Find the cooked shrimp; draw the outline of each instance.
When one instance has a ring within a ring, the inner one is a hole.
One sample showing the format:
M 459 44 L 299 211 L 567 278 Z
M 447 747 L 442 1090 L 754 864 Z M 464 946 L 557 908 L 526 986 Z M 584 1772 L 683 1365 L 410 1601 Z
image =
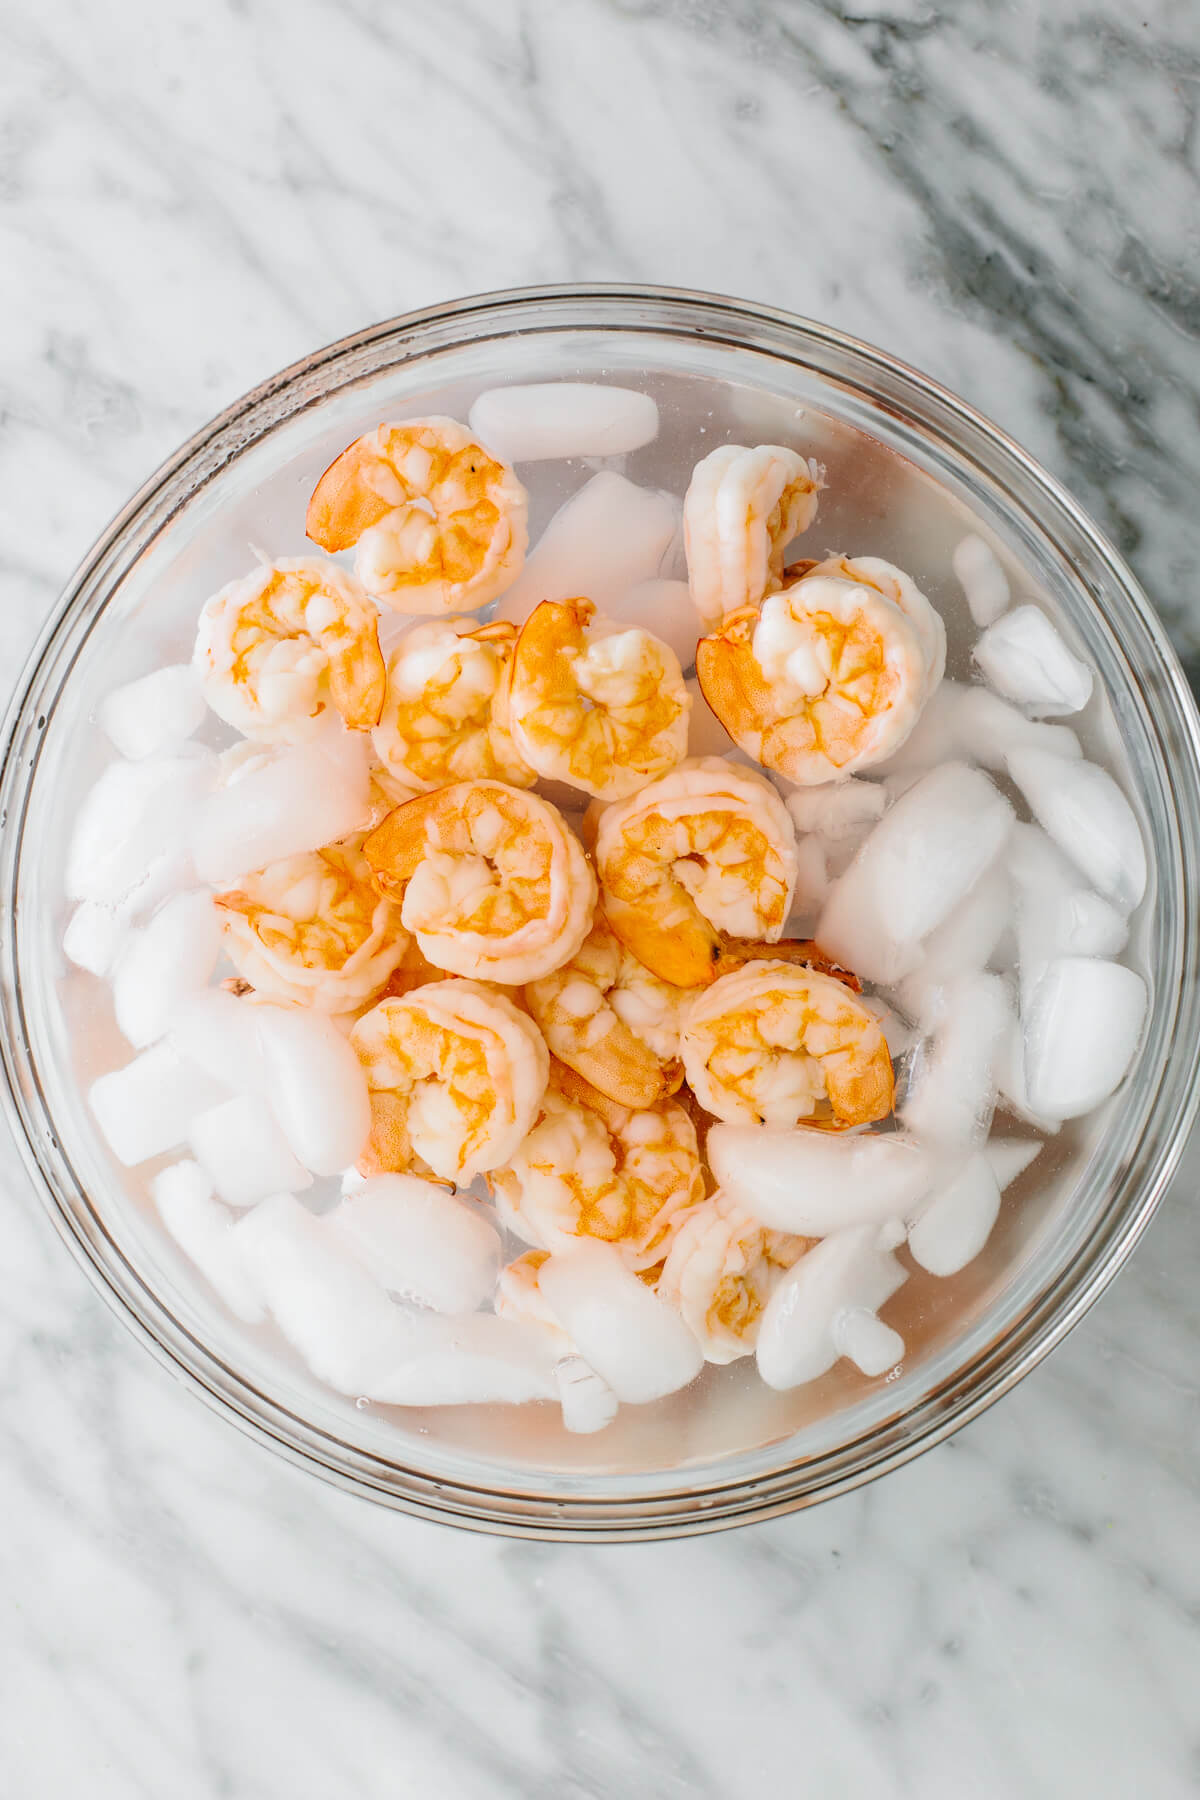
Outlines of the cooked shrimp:
M 536 1118 L 548 1074 L 548 1054 L 535 1025 L 504 996 L 474 981 L 452 980 L 429 984 L 404 997 L 382 1000 L 354 1024 L 349 1036 L 367 1075 L 372 1111 L 372 1133 L 359 1168 L 364 1174 L 415 1169 L 462 1183 L 507 1161 L 519 1147 Z
M 381 994 L 410 944 L 395 901 L 376 892 L 360 838 L 353 838 L 274 863 L 246 878 L 238 890 L 217 894 L 228 953 L 243 979 L 263 998 L 331 1013 L 350 1012 Z
M 538 1280 L 540 1269 L 548 1259 L 549 1251 L 530 1249 L 501 1269 L 497 1283 L 494 1304 L 496 1314 L 519 1323 L 532 1323 L 554 1332 L 561 1353 L 566 1356 L 574 1351 L 573 1341 L 563 1329 L 540 1291 Z
M 649 1107 L 679 1087 L 683 1074 L 678 1052 L 683 1007 L 691 997 L 689 991 L 661 981 L 624 946 L 598 910 L 589 936 L 571 961 L 553 973 L 526 986 L 524 998 L 552 1053 L 610 1099 L 632 1109 Z
M 914 627 L 920 640 L 927 667 L 926 699 L 943 679 L 946 656 L 946 630 L 941 616 L 910 576 L 894 564 L 877 557 L 850 557 L 838 555 L 804 567 L 802 578 L 827 575 L 853 581 L 876 590 L 897 605 Z
M 673 1242 L 655 1287 L 658 1295 L 677 1309 L 700 1343 L 709 1362 L 724 1364 L 754 1352 L 763 1311 L 782 1277 L 816 1240 L 764 1228 L 729 1196 L 719 1190 L 686 1216 Z
M 402 890 L 401 919 L 430 961 L 449 971 L 516 986 L 545 975 L 574 956 L 589 931 L 596 897 L 596 882 L 581 845 L 554 806 L 534 795 L 491 780 L 456 783 L 398 807 L 366 840 L 365 851 L 382 891 Z
M 886 1117 L 893 1105 L 893 1070 L 888 1048 L 876 1017 L 842 982 L 827 974 L 788 963 L 753 962 L 717 981 L 693 1002 L 684 1020 L 681 1048 L 687 1078 L 702 1106 L 721 1120 L 788 1128 L 800 1122 L 836 1130 Z
M 504 1168 L 496 1168 L 488 1178 L 503 1222 L 535 1247 L 552 1252 L 569 1248 L 579 1237 L 594 1237 L 615 1245 L 631 1268 L 644 1271 L 662 1260 L 686 1213 L 703 1198 L 703 1178 L 695 1133 L 687 1113 L 672 1101 L 636 1112 L 613 1103 L 571 1071 L 552 1064 L 551 1079 L 543 1097 L 537 1123 Z
M 274 743 L 300 742 L 313 733 L 322 714 L 331 705 L 351 728 L 365 730 L 377 723 L 383 703 L 386 675 L 378 640 L 378 609 L 356 580 L 332 562 L 286 558 L 264 566 L 222 588 L 205 605 L 200 615 L 193 660 L 206 699 L 213 711 L 248 737 Z
M 541 601 L 521 629 L 508 675 L 507 706 L 512 735 L 524 759 L 543 777 L 562 780 L 596 797 L 620 799 L 676 766 L 686 754 L 690 702 L 677 656 L 667 643 L 641 628 L 625 629 L 597 617 L 590 600 Z
M 484 449 L 462 423 L 440 416 L 384 424 L 352 443 L 323 474 L 308 504 L 306 535 L 328 551 L 356 548 L 355 571 L 369 592 L 400 612 L 433 614 L 477 609 L 501 593 L 522 568 L 527 541 L 525 491 L 510 466 Z
M 446 618 L 419 625 L 402 636 L 388 659 L 386 695 L 381 718 L 372 735 L 376 752 L 391 774 L 424 792 L 457 780 L 492 778 L 526 788 L 537 779 L 532 768 L 523 760 L 494 707 L 497 688 L 516 642 L 516 627 L 502 620 L 478 627 L 468 620 Z
M 707 983 L 719 974 L 724 937 L 772 941 L 780 937 L 789 912 L 796 871 L 795 833 L 781 797 L 762 776 L 717 757 L 688 761 L 667 776 L 599 813 L 594 852 L 609 924 L 635 956 L 662 980 L 685 988 Z
M 684 504 L 684 536 L 690 588 L 694 602 L 705 623 L 714 627 L 727 613 L 744 606 L 754 606 L 783 583 L 785 549 L 815 520 L 825 469 L 790 449 L 767 444 L 753 449 L 727 444 L 716 449 L 695 466 Z
M 879 761 L 894 752 L 911 732 L 944 670 L 945 634 L 941 619 L 907 577 L 876 559 L 838 560 L 817 566 L 786 589 L 765 599 L 760 609 L 735 612 L 697 646 L 697 673 L 705 699 L 742 750 L 799 785 L 822 784 Z

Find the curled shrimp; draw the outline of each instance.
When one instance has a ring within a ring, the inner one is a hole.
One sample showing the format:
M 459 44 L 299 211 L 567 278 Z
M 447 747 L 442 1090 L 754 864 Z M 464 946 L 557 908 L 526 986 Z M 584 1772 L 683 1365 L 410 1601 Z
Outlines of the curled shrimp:
M 474 610 L 497 596 L 520 572 L 526 548 L 526 493 L 510 466 L 484 449 L 465 426 L 447 417 L 436 416 L 384 424 L 352 443 L 324 472 L 309 502 L 305 529 L 309 538 L 330 552 L 356 547 L 355 571 L 368 591 L 400 612 L 433 614 Z
M 564 601 L 545 600 L 536 606 L 520 631 L 508 676 L 506 703 L 510 728 L 522 756 L 542 777 L 561 780 L 596 797 L 621 799 L 675 766 L 686 755 L 690 702 L 677 655 L 665 642 L 641 628 L 626 629 L 596 617 L 592 602 L 581 598 Z
M 726 939 L 778 940 L 788 916 L 796 874 L 795 834 L 782 799 L 766 779 L 719 757 L 685 762 L 674 772 L 599 813 L 594 854 L 603 892 L 605 914 L 614 931 L 639 960 L 662 980 L 682 988 L 706 984 L 719 974 Z
M 697 673 L 705 700 L 741 749 L 800 786 L 824 783 L 885 759 L 907 739 L 944 670 L 946 632 L 938 614 L 906 575 L 877 559 L 834 559 L 815 566 L 785 590 L 766 597 L 760 609 L 737 610 L 697 646 Z
M 893 1064 L 878 1020 L 844 983 L 827 974 L 787 962 L 752 962 L 718 980 L 692 1003 L 685 1017 L 681 1048 L 687 1078 L 701 1106 L 721 1120 L 788 1128 L 802 1122 L 835 1130 L 883 1119 L 893 1108 Z
M 496 694 L 516 641 L 516 626 L 501 620 L 480 627 L 465 619 L 432 620 L 405 633 L 392 651 L 387 664 L 387 689 L 380 721 L 372 733 L 376 753 L 391 774 L 421 792 L 458 780 L 492 778 L 520 787 L 531 786 L 537 777 L 518 751 L 495 706 Z
M 353 1025 L 349 1038 L 367 1075 L 373 1127 L 359 1170 L 365 1174 L 413 1170 L 462 1183 L 509 1160 L 533 1125 L 547 1080 L 549 1058 L 536 1026 L 505 997 L 480 984 L 457 979 L 428 984 L 405 996 L 382 1000 Z
M 786 548 L 815 520 L 825 469 L 790 449 L 770 444 L 751 448 L 727 444 L 716 449 L 695 466 L 684 503 L 684 533 L 690 592 L 702 619 L 711 627 L 736 608 L 758 605 L 765 595 L 782 585 Z
M 611 1100 L 631 1109 L 650 1107 L 678 1088 L 682 1079 L 679 1045 L 682 1013 L 691 993 L 661 981 L 627 949 L 598 910 L 589 936 L 574 957 L 559 969 L 525 987 L 525 1001 L 553 1054 Z
M 401 919 L 431 963 L 454 973 L 515 986 L 539 978 L 573 957 L 589 931 L 596 898 L 596 881 L 579 841 L 553 806 L 536 796 L 495 781 L 461 782 L 421 796 L 396 809 L 365 841 L 365 853 L 382 891 L 402 891 Z
M 782 1278 L 816 1240 L 764 1228 L 729 1196 L 719 1190 L 688 1213 L 674 1239 L 655 1287 L 659 1297 L 676 1308 L 700 1343 L 708 1362 L 724 1364 L 754 1352 L 763 1311 Z
M 228 952 L 241 977 L 263 998 L 331 1013 L 351 1012 L 379 996 L 400 964 L 410 943 L 394 900 L 377 892 L 358 837 L 268 865 L 245 879 L 239 889 L 215 895 Z
M 900 608 L 916 631 L 927 666 L 927 698 L 940 683 L 944 675 L 946 655 L 946 630 L 940 614 L 910 576 L 897 566 L 881 558 L 836 555 L 804 567 L 802 578 L 813 576 L 829 576 L 850 580 L 876 590 Z
M 670 1101 L 650 1109 L 630 1110 L 607 1099 L 570 1070 L 552 1064 L 550 1083 L 543 1096 L 537 1122 L 505 1166 L 494 1170 L 488 1178 L 503 1223 L 535 1247 L 552 1252 L 567 1249 L 581 1237 L 597 1238 L 614 1245 L 635 1272 L 651 1268 L 663 1259 L 686 1213 L 704 1197 L 703 1177 L 694 1127 L 683 1108 Z
M 519 1323 L 537 1325 L 553 1332 L 558 1348 L 563 1356 L 574 1352 L 574 1343 L 562 1327 L 540 1291 L 538 1274 L 550 1255 L 546 1250 L 529 1250 L 502 1268 L 497 1281 L 494 1303 L 495 1314 Z
M 204 606 L 199 621 L 193 660 L 207 702 L 220 717 L 248 737 L 272 743 L 300 742 L 312 734 L 326 709 L 332 707 L 352 729 L 366 730 L 379 721 L 387 676 L 378 639 L 378 609 L 357 581 L 335 564 L 314 559 L 284 559 L 265 565 L 219 590 Z

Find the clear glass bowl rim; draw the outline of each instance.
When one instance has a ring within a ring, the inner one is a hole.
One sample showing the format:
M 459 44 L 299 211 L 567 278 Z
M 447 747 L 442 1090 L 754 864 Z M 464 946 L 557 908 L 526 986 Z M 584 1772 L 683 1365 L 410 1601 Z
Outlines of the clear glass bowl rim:
M 330 344 L 278 373 L 217 415 L 154 473 L 109 525 L 76 569 L 29 659 L 7 712 L 0 769 L 0 1050 L 4 1115 L 29 1175 L 60 1234 L 113 1310 L 164 1365 L 218 1412 L 285 1458 L 348 1490 L 430 1520 L 514 1536 L 581 1541 L 625 1541 L 687 1535 L 772 1517 L 843 1493 L 901 1465 L 973 1419 L 1031 1370 L 1084 1315 L 1131 1253 L 1170 1182 L 1197 1110 L 1196 1047 L 1200 1034 L 1200 936 L 1195 915 L 1200 886 L 1200 717 L 1174 649 L 1130 569 L 1065 489 L 1012 439 L 953 393 L 874 346 L 815 321 L 740 299 L 668 287 L 565 283 L 486 293 L 400 315 Z M 1154 671 L 1158 746 L 1172 774 L 1179 867 L 1172 872 L 1182 973 L 1172 1041 L 1188 1048 L 1164 1066 L 1147 1125 L 1106 1216 L 1105 1227 L 1011 1327 L 903 1414 L 815 1458 L 783 1463 L 769 1475 L 693 1484 L 648 1496 L 546 1498 L 525 1488 L 456 1484 L 347 1446 L 261 1393 L 180 1325 L 120 1254 L 60 1150 L 30 1057 L 18 984 L 16 894 L 24 809 L 49 708 L 123 572 L 185 502 L 263 432 L 340 387 L 396 362 L 395 349 L 421 355 L 421 336 L 450 328 L 457 342 L 532 330 L 683 331 L 802 363 L 914 421 L 1007 490 L 1009 500 L 1043 527 L 1050 517 L 1070 539 L 1075 569 L 1099 605 L 1101 588 L 1119 601 L 1114 620 L 1134 668 Z

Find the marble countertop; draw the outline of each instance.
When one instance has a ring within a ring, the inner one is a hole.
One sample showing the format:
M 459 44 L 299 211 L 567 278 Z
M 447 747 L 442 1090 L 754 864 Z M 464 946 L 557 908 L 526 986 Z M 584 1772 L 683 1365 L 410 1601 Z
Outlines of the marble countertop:
M 1200 673 L 1198 348 L 1200 34 L 1190 0 L 1052 7 L 1030 0 L 853 8 L 818 0 L 147 0 L 12 0 L 0 21 L 0 677 L 9 684 L 66 574 L 129 491 L 203 419 L 279 366 L 362 324 L 442 297 L 529 281 L 629 279 L 718 288 L 800 310 L 876 341 L 964 393 L 1030 447 L 1091 507 L 1133 562 Z M 343 1496 L 277 1461 L 209 1414 L 133 1343 L 61 1249 L 6 1146 L 0 1204 L 7 1276 L 0 1342 L 0 1790 L 6 1800 L 135 1800 L 669 1796 L 740 1800 L 773 1792 L 903 1800 L 1200 1793 L 1200 1226 L 1195 1149 L 1134 1262 L 1064 1347 L 989 1415 L 886 1482 L 812 1512 L 725 1537 L 629 1548 L 541 1547 L 439 1531 Z

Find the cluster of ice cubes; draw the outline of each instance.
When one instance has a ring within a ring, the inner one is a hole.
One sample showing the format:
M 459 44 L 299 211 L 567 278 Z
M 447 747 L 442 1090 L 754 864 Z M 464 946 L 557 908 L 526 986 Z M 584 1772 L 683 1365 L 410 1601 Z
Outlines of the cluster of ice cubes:
M 389 1405 L 556 1400 L 569 1431 L 601 1430 L 622 1403 L 644 1404 L 688 1384 L 703 1356 L 685 1323 L 604 1244 L 587 1239 L 543 1265 L 538 1287 L 554 1326 L 523 1325 L 488 1311 L 505 1245 L 488 1209 L 413 1176 L 357 1177 L 352 1169 L 371 1125 L 365 1077 L 341 1027 L 312 1011 L 241 1002 L 225 989 L 212 888 L 361 828 L 371 803 L 367 742 L 337 726 L 294 748 L 241 743 L 219 754 L 191 741 L 207 713 L 190 665 L 162 667 L 107 696 L 97 720 L 118 753 L 82 805 L 67 860 L 65 953 L 78 968 L 110 981 L 115 1020 L 135 1055 L 91 1085 L 90 1106 L 115 1157 L 130 1168 L 170 1156 L 149 1184 L 164 1229 L 237 1319 L 253 1325 L 269 1317 L 314 1375 L 344 1394 Z M 1148 880 L 1144 845 L 1133 809 L 1110 774 L 1086 759 L 1068 719 L 1089 704 L 1094 678 L 1037 605 L 1013 605 L 1005 570 L 980 537 L 966 538 L 952 559 L 979 635 L 972 651 L 980 682 L 943 681 L 908 740 L 886 766 L 824 788 L 784 789 L 801 847 L 796 907 L 826 951 L 864 979 L 902 1075 L 895 1130 L 836 1134 L 715 1124 L 706 1149 L 716 1181 L 766 1227 L 821 1239 L 781 1280 L 764 1314 L 756 1353 L 763 1380 L 780 1389 L 819 1377 L 841 1357 L 878 1376 L 902 1360 L 904 1341 L 878 1314 L 908 1276 L 899 1249 L 935 1277 L 954 1275 L 984 1248 L 1007 1188 L 1062 1126 L 1113 1094 L 1136 1052 L 1148 1000 L 1142 977 L 1118 961 Z M 603 467 L 552 518 L 497 613 L 520 623 L 538 599 L 588 595 L 607 616 L 653 627 L 691 667 L 699 625 L 682 574 L 680 501 Z M 653 440 L 659 424 L 653 400 L 627 389 L 565 383 L 486 392 L 470 411 L 478 435 L 515 461 L 622 456 Z M 693 755 L 733 751 L 694 684 Z M 1026 1135 L 989 1135 L 996 1110 L 1020 1122 Z M 326 1211 L 309 1204 L 337 1177 L 341 1191 Z
M 1149 879 L 1143 837 L 1131 805 L 1110 773 L 1085 758 L 1074 730 L 1044 721 L 1082 711 L 1093 694 L 1093 678 L 1045 613 L 1031 604 L 1011 609 L 1007 577 L 982 539 L 961 543 L 953 561 L 980 633 L 973 655 L 986 686 L 943 682 L 905 746 L 870 779 L 790 793 L 788 806 L 799 829 L 819 833 L 826 858 L 852 856 L 828 885 L 811 927 L 823 950 L 866 979 L 914 1034 L 907 1046 L 887 1031 L 901 1070 L 895 1133 L 823 1139 L 795 1132 L 758 1154 L 734 1126 L 717 1126 L 709 1135 L 709 1156 L 718 1179 L 770 1225 L 817 1232 L 834 1214 L 861 1237 L 847 1247 L 845 1269 L 863 1268 L 861 1290 L 846 1276 L 841 1304 L 860 1307 L 871 1285 L 888 1285 L 879 1263 L 900 1220 L 912 1260 L 939 1277 L 955 1274 L 982 1251 L 1000 1209 L 1001 1194 L 1043 1148 L 1040 1139 L 989 1135 L 997 1110 L 1046 1137 L 1100 1105 L 1120 1086 L 1140 1042 L 1149 997 L 1142 976 L 1118 961 Z M 814 1278 L 810 1252 L 770 1304 L 774 1312 L 793 1305 Z M 760 1338 L 759 1360 L 782 1368 L 778 1322 Z

